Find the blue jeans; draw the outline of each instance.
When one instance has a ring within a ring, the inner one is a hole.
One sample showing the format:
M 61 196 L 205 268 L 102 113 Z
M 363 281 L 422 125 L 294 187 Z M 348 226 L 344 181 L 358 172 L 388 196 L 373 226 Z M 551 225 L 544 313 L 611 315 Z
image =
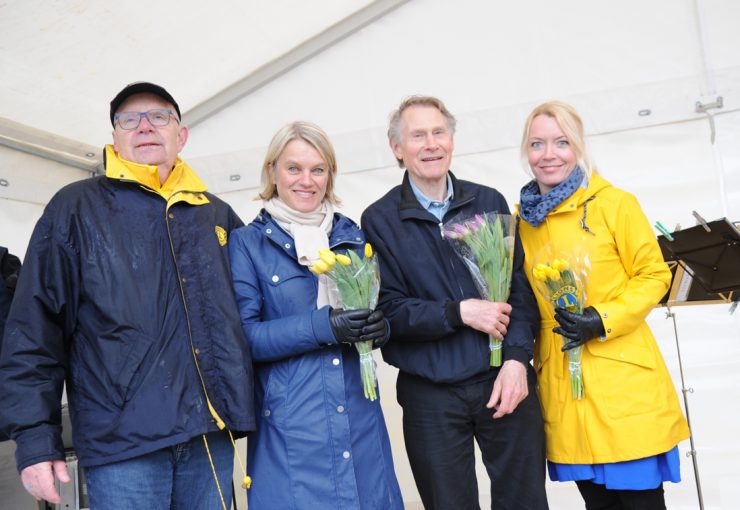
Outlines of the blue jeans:
M 91 510 L 222 510 L 223 508 L 202 436 L 197 436 L 188 441 L 131 459 L 101 466 L 90 467 L 85 469 Z M 227 509 L 232 507 L 233 447 L 227 432 L 219 432 L 206 434 L 208 445 Z

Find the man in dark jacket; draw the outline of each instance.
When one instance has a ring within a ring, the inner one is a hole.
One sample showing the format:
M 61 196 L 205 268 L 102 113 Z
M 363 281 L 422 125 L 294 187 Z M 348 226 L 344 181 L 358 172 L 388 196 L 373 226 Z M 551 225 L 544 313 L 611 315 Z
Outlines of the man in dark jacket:
M 229 232 L 243 224 L 228 205 L 209 193 L 194 172 L 177 156 L 187 141 L 188 129 L 180 123 L 179 105 L 163 87 L 142 81 L 125 87 L 110 103 L 110 119 L 113 126 L 113 143 L 105 148 L 106 175 L 67 185 L 50 200 L 31 237 L 8 320 L 0 361 L 0 428 L 16 442 L 16 463 L 26 490 L 35 497 L 57 504 L 61 500 L 54 481 L 69 481 L 61 435 L 60 403 L 65 380 L 73 430 L 74 450 L 86 475 L 91 508 L 221 508 L 230 503 L 233 460 L 232 439 L 254 429 L 252 363 L 232 291 L 227 243 Z
M 2 350 L 2 339 L 6 321 L 10 308 L 20 270 L 21 264 L 18 257 L 9 253 L 6 247 L 0 246 L 0 353 Z M 0 429 L 0 441 L 5 441 L 9 439 Z
M 521 245 L 517 240 L 510 298 L 506 304 L 481 300 L 469 271 L 440 233 L 444 222 L 456 216 L 488 212 L 510 214 L 504 197 L 492 188 L 456 179 L 450 171 L 455 119 L 437 97 L 415 96 L 405 99 L 391 117 L 388 134 L 390 146 L 401 168 L 407 168 L 402 182 L 363 212 L 362 228 L 380 256 L 381 277 L 380 308 L 391 323 L 391 339 L 383 349 L 384 360 L 399 368 L 397 398 L 403 409 L 403 428 L 407 452 L 418 490 L 426 509 L 479 509 L 473 439 L 477 440 L 491 483 L 492 508 L 537 510 L 547 508 L 544 484 L 545 467 L 543 421 L 536 393 L 536 377 L 530 362 L 540 317 L 532 291 L 522 270 L 523 256 Z M 503 341 L 503 363 L 500 369 L 489 367 L 489 334 Z
M 20 270 L 21 264 L 18 257 L 9 253 L 6 247 L 0 246 L 0 342 L 2 339 L 3 333 L 7 316 L 9 311 Z M 2 348 L 0 343 L 0 350 Z

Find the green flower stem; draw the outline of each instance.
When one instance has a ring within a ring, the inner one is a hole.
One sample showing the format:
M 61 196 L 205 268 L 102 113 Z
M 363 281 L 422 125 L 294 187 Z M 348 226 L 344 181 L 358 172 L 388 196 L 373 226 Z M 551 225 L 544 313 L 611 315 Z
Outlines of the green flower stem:
M 502 341 L 499 340 L 492 336 L 489 336 L 490 360 L 490 366 L 495 367 L 501 366 L 502 362 Z
M 338 262 L 334 264 L 328 272 L 324 273 L 336 285 L 342 307 L 346 309 L 361 309 L 365 308 L 374 309 L 377 303 L 379 288 L 379 271 L 376 257 L 362 258 L 353 251 L 348 249 L 347 255 L 350 259 L 350 264 L 345 266 Z M 372 355 L 372 340 L 354 343 L 360 355 L 361 378 L 363 383 L 363 392 L 366 398 L 373 401 L 377 399 L 377 380 L 375 370 L 375 365 Z
M 365 398 L 373 401 L 377 399 L 376 388 L 376 379 L 375 366 L 372 354 L 372 341 L 366 341 L 364 342 L 357 342 L 355 345 L 360 355 L 360 360 L 361 376 L 363 383 L 363 389 Z
M 581 400 L 585 395 L 585 388 L 583 379 L 581 359 L 582 349 L 582 345 L 568 351 L 567 355 L 570 380 L 572 397 L 575 400 Z

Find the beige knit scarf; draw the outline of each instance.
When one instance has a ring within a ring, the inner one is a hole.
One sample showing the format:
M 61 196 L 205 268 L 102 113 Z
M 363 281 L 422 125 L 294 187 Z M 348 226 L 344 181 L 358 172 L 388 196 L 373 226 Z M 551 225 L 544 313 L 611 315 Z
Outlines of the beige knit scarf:
M 333 225 L 334 207 L 327 201 L 322 201 L 316 210 L 304 213 L 290 208 L 283 200 L 276 196 L 271 199 L 263 201 L 264 208 L 278 224 L 282 228 L 293 238 L 297 256 L 297 262 L 304 266 L 310 266 L 312 260 L 318 259 L 318 254 L 321 249 L 329 248 L 329 237 Z M 330 303 L 329 292 L 324 278 L 319 278 L 317 301 L 317 307 L 320 308 Z

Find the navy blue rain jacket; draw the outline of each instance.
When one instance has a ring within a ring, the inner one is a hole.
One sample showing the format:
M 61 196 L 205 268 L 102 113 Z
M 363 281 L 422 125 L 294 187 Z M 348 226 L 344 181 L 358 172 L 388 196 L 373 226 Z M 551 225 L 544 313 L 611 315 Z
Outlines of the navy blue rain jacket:
M 403 182 L 366 209 L 362 216 L 363 231 L 380 256 L 381 288 L 378 306 L 391 322 L 391 340 L 382 349 L 384 360 L 403 371 L 440 383 L 459 383 L 473 378 L 486 377 L 490 370 L 488 335 L 463 325 L 459 310 L 460 301 L 481 297 L 467 268 L 441 233 L 442 224 L 458 215 L 467 216 L 485 212 L 510 213 L 504 197 L 494 189 L 466 181 L 457 180 L 450 172 L 453 184 L 454 199 L 442 222 L 422 207 L 414 195 L 406 172 Z M 514 359 L 526 364 L 532 359 L 535 334 L 538 330 L 540 317 L 534 296 L 522 268 L 524 254 L 518 236 L 515 247 L 514 270 L 509 301 L 513 308 L 503 346 L 503 360 Z
M 248 493 L 250 509 L 286 510 L 317 509 L 396 510 L 404 507 L 395 474 L 388 436 L 379 400 L 371 401 L 364 398 L 358 353 L 354 347 L 336 343 L 329 321 L 329 306 L 316 309 L 318 279 L 304 266 L 298 264 L 292 238 L 263 210 L 253 222 L 233 233 L 230 248 L 233 278 L 244 330 L 248 338 L 255 364 L 257 431 L 248 437 L 248 464 L 254 484 Z M 365 238 L 356 223 L 336 213 L 329 241 L 332 250 L 363 249 Z
M 203 386 L 225 425 L 238 433 L 255 429 L 251 357 L 240 323 L 230 279 L 227 233 L 243 224 L 228 205 L 209 193 L 188 193 L 199 206 L 177 198 L 167 200 L 139 183 L 98 176 L 68 185 L 52 198 L 33 232 L 9 317 L 0 360 L 0 426 L 17 444 L 16 458 L 18 469 L 46 460 L 63 459 L 60 405 L 65 378 L 72 422 L 74 446 L 83 468 L 132 458 L 218 429 L 207 407 Z M 196 357 L 202 378 L 196 372 Z

